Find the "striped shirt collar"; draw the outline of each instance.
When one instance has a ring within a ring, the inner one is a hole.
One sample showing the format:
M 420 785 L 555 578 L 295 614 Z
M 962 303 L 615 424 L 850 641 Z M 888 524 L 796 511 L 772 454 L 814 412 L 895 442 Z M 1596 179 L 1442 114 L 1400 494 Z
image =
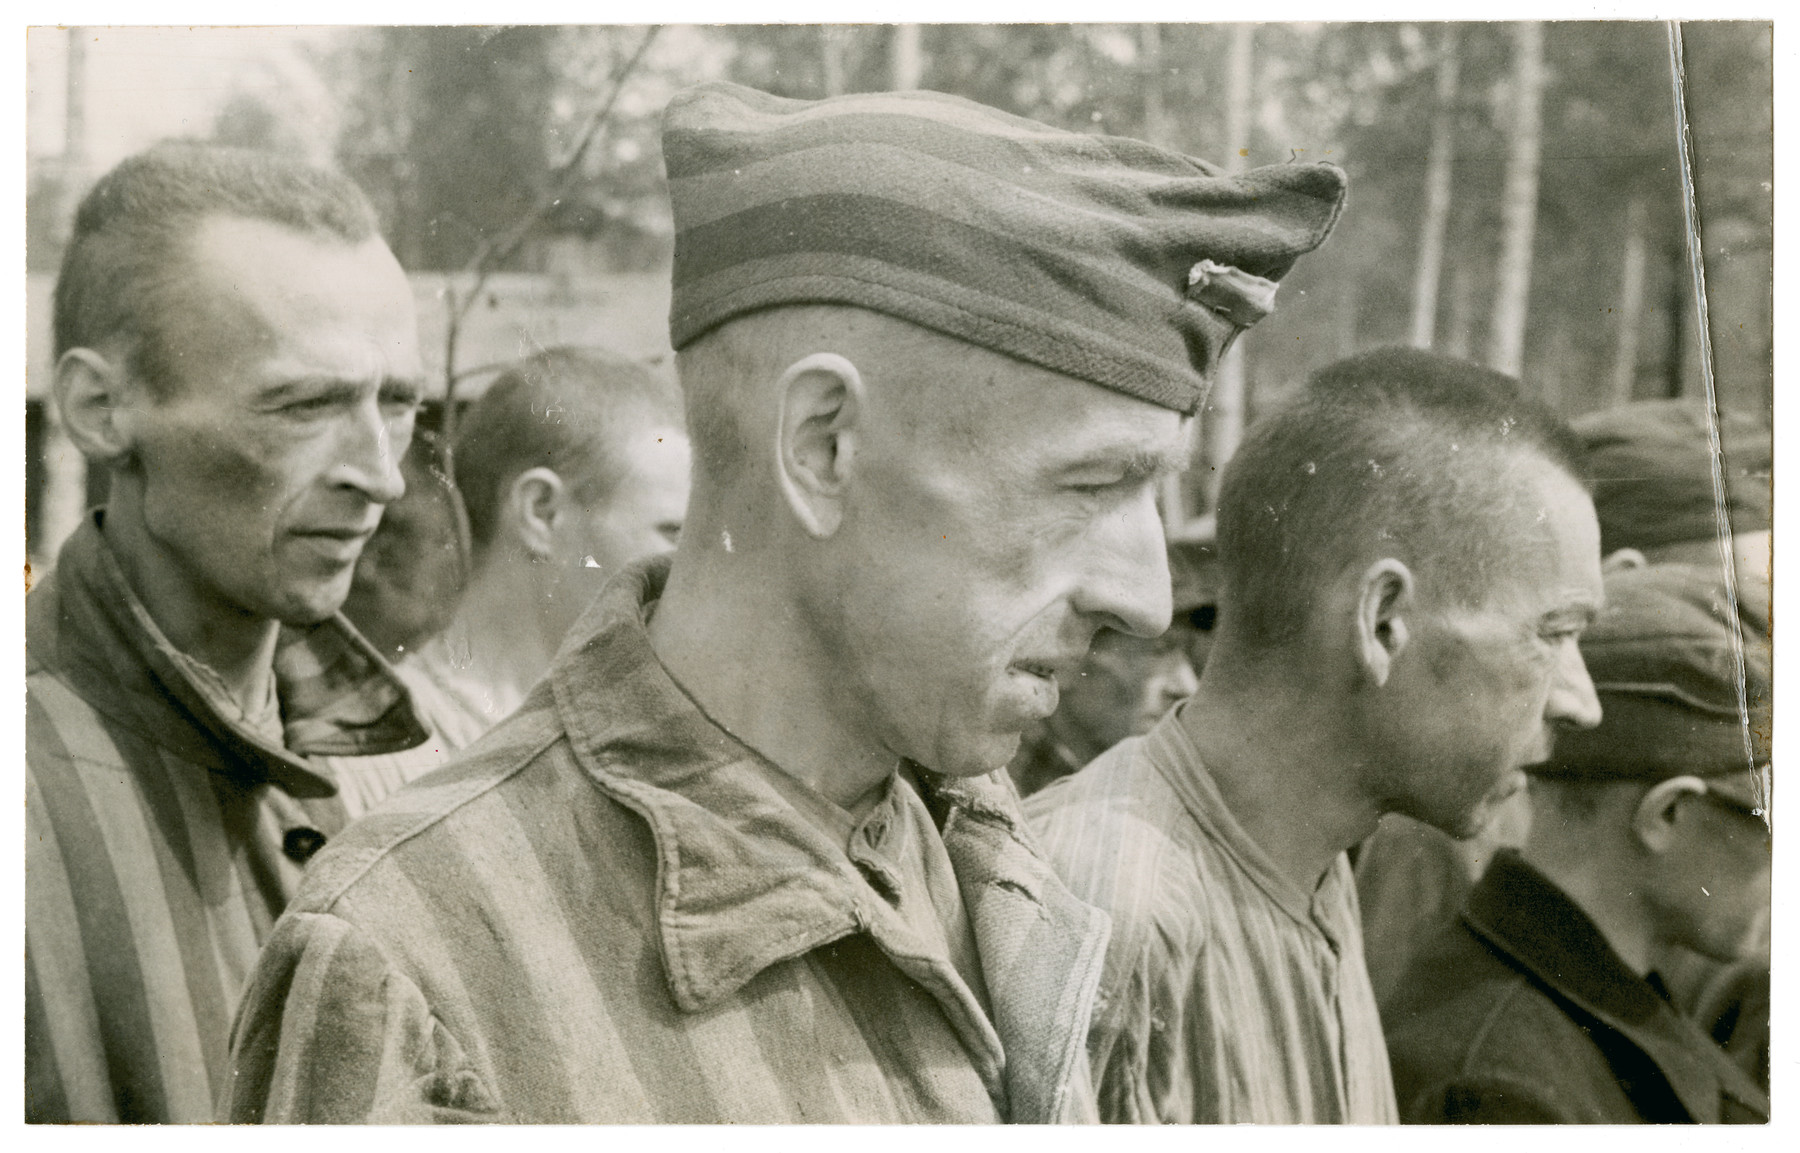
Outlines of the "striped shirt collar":
M 310 755 L 364 755 L 398 751 L 422 743 L 428 735 L 414 716 L 407 690 L 369 643 L 340 614 L 310 629 L 283 629 L 275 657 L 275 680 L 286 744 L 280 745 L 243 722 L 236 707 L 221 699 L 222 688 L 194 672 L 193 662 L 167 639 L 134 592 L 101 533 L 102 510 L 95 510 L 62 548 L 53 578 L 54 597 L 40 600 L 48 631 L 33 630 L 46 644 L 34 657 L 57 666 L 90 704 L 150 740 L 244 784 L 274 783 L 296 798 L 327 798 L 337 791 L 331 778 L 304 759 Z
M 669 559 L 643 561 L 613 579 L 583 617 L 584 637 L 568 644 L 546 678 L 576 759 L 601 787 L 647 821 L 655 840 L 659 929 L 672 997 L 685 1012 L 717 1006 L 768 967 L 870 927 L 873 919 L 855 895 L 867 885 L 846 883 L 851 865 L 842 846 L 802 819 L 766 777 L 769 763 L 715 724 L 671 678 L 651 648 L 644 614 L 667 580 Z M 953 780 L 915 767 L 921 798 L 940 831 L 975 929 L 996 1028 L 1005 1045 L 1005 1081 L 1014 1119 L 1055 1120 L 1067 1104 L 1104 955 L 1109 919 L 1071 894 L 1035 849 L 1005 775 Z
M 1337 870 L 1328 868 L 1317 890 L 1310 894 L 1280 869 L 1231 812 L 1180 718 L 1185 708 L 1173 709 L 1143 738 L 1148 745 L 1160 748 L 1160 755 L 1152 755 L 1151 762 L 1181 800 L 1201 829 L 1221 846 L 1268 899 L 1298 923 L 1321 932 L 1336 948 L 1342 949 L 1348 934 L 1334 913 Z

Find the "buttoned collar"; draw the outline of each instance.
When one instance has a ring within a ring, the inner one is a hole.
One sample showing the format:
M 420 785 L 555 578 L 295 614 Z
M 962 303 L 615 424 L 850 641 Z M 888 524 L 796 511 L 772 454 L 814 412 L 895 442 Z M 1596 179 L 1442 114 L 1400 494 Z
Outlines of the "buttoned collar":
M 1472 894 L 1462 917 L 1476 934 L 1569 1002 L 1619 1033 L 1654 1060 L 1689 1113 L 1698 1122 L 1719 1121 L 1722 1093 L 1767 1117 L 1770 1103 L 1758 1087 L 1698 1028 L 1678 1014 L 1647 980 L 1632 971 L 1611 947 L 1592 920 L 1553 883 L 1522 860 L 1515 850 L 1498 853 Z
M 1348 871 L 1341 854 L 1311 893 L 1284 873 L 1235 817 L 1181 719 L 1184 707 L 1170 710 L 1142 739 L 1153 753 L 1149 762 L 1177 794 L 1199 830 L 1222 848 L 1260 891 L 1292 921 L 1323 936 L 1334 952 L 1340 955 L 1354 937 L 1353 927 L 1345 922 L 1343 891 L 1348 885 Z
M 652 830 L 658 859 L 657 908 L 666 971 L 673 999 L 683 1011 L 700 1012 L 728 998 L 764 969 L 856 932 L 870 931 L 876 919 L 846 849 L 797 815 L 766 774 L 778 770 L 711 720 L 671 678 L 651 648 L 643 613 L 660 596 L 670 562 L 658 557 L 629 568 L 609 583 L 548 675 L 560 719 L 578 762 L 606 792 L 641 816 Z M 1107 926 L 1104 914 L 1074 899 L 1030 844 L 1015 797 L 1002 774 L 960 781 L 915 768 L 921 798 L 939 829 L 975 930 L 997 1031 L 1004 1044 L 1006 1090 L 1012 1120 L 1055 1120 L 1063 1107 L 1099 976 Z
M 284 734 L 282 747 L 242 723 L 216 687 L 193 674 L 190 661 L 166 638 L 135 594 L 101 533 L 101 511 L 94 511 L 63 546 L 54 575 L 28 598 L 28 658 L 60 673 L 92 707 L 148 740 L 243 785 L 274 783 L 298 799 L 334 796 L 337 785 L 303 758 L 312 755 L 356 756 L 401 751 L 429 737 L 415 716 L 405 686 L 364 638 L 340 614 L 308 630 L 283 629 L 273 663 Z

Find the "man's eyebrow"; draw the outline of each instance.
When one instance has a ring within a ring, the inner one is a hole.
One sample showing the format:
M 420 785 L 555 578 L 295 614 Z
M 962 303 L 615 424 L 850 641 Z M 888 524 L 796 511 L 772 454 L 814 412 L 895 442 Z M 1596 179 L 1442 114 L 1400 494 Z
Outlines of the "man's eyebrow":
M 348 378 L 324 376 L 300 376 L 282 379 L 269 385 L 256 394 L 260 403 L 275 406 L 300 399 L 337 399 L 350 397 L 361 392 L 367 386 L 365 381 Z M 400 393 L 416 399 L 424 392 L 423 378 L 411 376 L 383 376 L 378 385 L 378 394 L 388 396 Z
M 1546 623 L 1569 624 L 1576 624 L 1585 629 L 1593 624 L 1598 617 L 1601 607 L 1600 603 L 1584 594 L 1580 594 L 1568 602 L 1553 609 L 1546 613 L 1544 619 Z
M 1159 449 L 1151 449 L 1140 446 L 1114 446 L 1096 450 L 1064 463 L 1059 468 L 1063 473 L 1094 469 L 1120 469 L 1122 483 L 1137 483 L 1184 471 L 1189 467 L 1190 453 L 1186 438 L 1179 444 Z
M 413 376 L 389 375 L 382 379 L 379 388 L 382 394 L 405 393 L 415 403 L 423 399 L 425 384 L 423 376 Z

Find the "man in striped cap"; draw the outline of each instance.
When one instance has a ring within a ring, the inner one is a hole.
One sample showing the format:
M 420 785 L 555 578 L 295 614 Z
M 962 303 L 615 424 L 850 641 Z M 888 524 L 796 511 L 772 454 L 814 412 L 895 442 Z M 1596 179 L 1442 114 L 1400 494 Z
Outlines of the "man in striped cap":
M 1154 494 L 1158 477 L 1185 464 L 1193 416 L 1224 346 L 1271 306 L 1277 279 L 1326 235 L 1341 207 L 1343 175 L 1329 166 L 1292 165 L 1236 176 L 1138 142 L 1069 134 L 936 93 L 878 94 L 804 103 L 714 84 L 679 95 L 667 112 L 664 143 L 676 228 L 672 325 L 696 459 L 688 518 L 674 559 L 635 565 L 605 588 L 542 684 L 469 755 L 375 812 L 324 858 L 265 958 L 237 1025 L 232 1120 L 500 1119 L 522 1121 L 1049 1122 L 1093 1117 L 1082 1046 L 1107 932 L 1105 916 L 1072 897 L 1033 848 L 1002 767 L 1100 626 L 1151 636 L 1169 624 L 1169 579 Z

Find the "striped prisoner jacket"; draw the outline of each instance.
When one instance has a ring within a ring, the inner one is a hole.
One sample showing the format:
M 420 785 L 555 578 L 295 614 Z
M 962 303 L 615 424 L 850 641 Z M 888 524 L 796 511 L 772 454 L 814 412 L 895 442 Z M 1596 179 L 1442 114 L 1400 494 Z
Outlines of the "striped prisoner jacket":
M 305 754 L 390 752 L 424 740 L 403 688 L 375 653 L 342 618 L 284 638 L 275 662 L 286 747 L 278 748 L 229 719 L 238 714 L 190 674 L 132 592 L 102 537 L 96 512 L 63 547 L 55 572 L 27 597 L 25 1114 L 29 1121 L 210 1122 L 226 1066 L 231 1018 L 262 943 L 296 886 L 305 861 L 345 821 L 333 784 L 304 761 Z
M 446 767 L 417 781 L 351 827 L 320 855 L 266 950 L 233 1031 L 234 1078 L 222 1120 L 278 1122 L 940 1122 L 1093 1120 L 1093 1104 L 1082 1054 L 1088 1013 L 1103 963 L 1106 917 L 1070 895 L 1027 841 L 1016 799 L 1002 776 L 957 782 L 922 773 L 919 795 L 896 777 L 887 792 L 921 814 L 922 835 L 941 837 L 967 912 L 987 1001 L 973 998 L 949 957 L 925 947 L 895 910 L 908 898 L 883 856 L 893 831 L 879 807 L 845 847 L 800 818 L 768 774 L 777 771 L 710 721 L 661 668 L 643 625 L 644 604 L 659 595 L 666 559 L 621 573 L 583 620 L 598 630 L 566 650 L 516 713 Z

